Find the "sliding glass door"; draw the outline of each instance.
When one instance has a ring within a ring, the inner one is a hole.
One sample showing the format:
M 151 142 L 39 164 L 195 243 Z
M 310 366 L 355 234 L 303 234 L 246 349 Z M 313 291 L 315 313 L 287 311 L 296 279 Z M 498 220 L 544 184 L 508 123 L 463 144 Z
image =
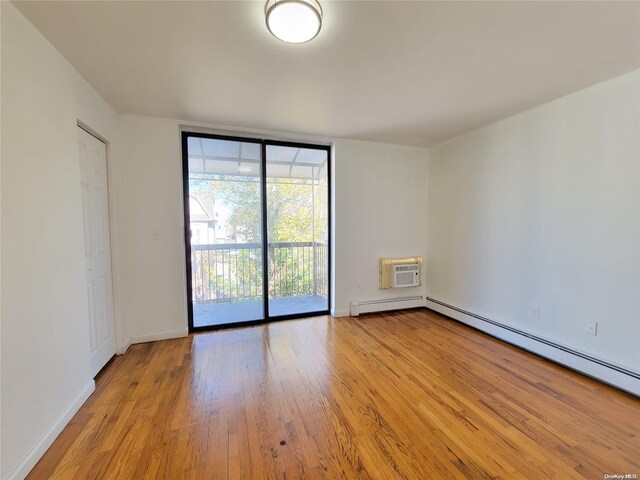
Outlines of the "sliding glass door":
M 263 295 L 263 268 L 261 162 L 261 143 L 225 140 L 198 136 L 189 136 L 187 143 L 188 156 L 187 189 L 185 201 L 188 213 L 187 229 L 190 251 L 189 252 L 192 326 L 196 328 L 261 320 L 265 318 Z
M 189 321 L 191 330 L 196 330 L 315 314 L 327 313 L 329 306 L 329 147 L 190 133 L 183 133 L 183 162 L 188 294 L 190 298 Z

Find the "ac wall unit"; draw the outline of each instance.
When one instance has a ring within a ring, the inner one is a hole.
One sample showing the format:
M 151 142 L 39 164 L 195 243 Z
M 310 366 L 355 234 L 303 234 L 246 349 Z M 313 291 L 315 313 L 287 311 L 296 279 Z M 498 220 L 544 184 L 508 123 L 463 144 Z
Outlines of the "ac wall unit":
M 420 266 L 417 262 L 412 264 L 407 264 L 393 265 L 393 271 L 392 284 L 393 288 L 411 287 L 420 286 Z
M 394 258 L 379 258 L 379 278 L 380 288 L 384 289 L 421 286 L 421 273 L 423 260 L 421 256 L 416 257 Z

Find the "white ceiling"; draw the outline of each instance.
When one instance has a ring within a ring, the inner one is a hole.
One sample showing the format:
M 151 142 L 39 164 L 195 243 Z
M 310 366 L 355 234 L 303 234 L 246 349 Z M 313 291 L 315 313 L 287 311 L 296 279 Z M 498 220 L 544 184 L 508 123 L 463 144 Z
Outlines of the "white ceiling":
M 158 116 L 238 126 L 405 144 L 428 146 L 471 129 L 640 67 L 640 2 L 348 2 L 324 0 L 324 26 L 316 40 L 304 45 L 287 45 L 273 38 L 264 26 L 263 1 L 89 2 L 14 2 L 23 14 L 39 29 L 118 112 Z

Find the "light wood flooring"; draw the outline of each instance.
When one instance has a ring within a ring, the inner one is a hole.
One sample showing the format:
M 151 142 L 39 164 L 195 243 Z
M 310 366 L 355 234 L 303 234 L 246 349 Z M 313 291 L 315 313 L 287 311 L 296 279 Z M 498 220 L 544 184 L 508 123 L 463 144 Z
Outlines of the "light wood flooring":
M 98 377 L 96 390 L 30 474 L 29 479 L 318 479 L 485 479 L 604 478 L 605 474 L 640 474 L 640 400 L 506 344 L 426 309 L 404 312 L 335 319 L 327 317 L 288 321 L 262 326 L 191 335 L 185 338 L 131 346 L 127 354 L 115 358 Z

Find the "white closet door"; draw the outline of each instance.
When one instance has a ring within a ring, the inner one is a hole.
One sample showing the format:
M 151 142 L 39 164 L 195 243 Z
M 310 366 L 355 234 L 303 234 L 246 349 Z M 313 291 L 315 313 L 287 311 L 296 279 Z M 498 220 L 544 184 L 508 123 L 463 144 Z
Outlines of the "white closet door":
M 88 298 L 92 371 L 94 377 L 115 353 L 115 333 L 113 313 L 111 268 L 107 176 L 107 165 L 106 144 L 78 127 L 82 201 L 83 209 L 86 285 L 86 294 Z

